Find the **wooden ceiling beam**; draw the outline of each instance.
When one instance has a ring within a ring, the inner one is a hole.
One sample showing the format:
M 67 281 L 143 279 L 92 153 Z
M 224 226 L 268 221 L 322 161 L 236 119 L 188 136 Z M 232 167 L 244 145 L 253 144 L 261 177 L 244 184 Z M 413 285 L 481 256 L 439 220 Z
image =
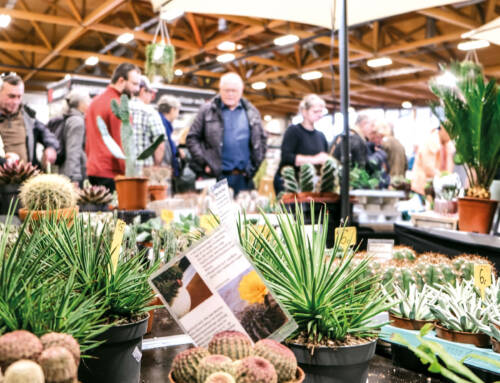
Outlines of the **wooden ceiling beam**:
M 496 0 L 488 0 L 486 1 L 485 10 L 485 21 L 486 23 L 492 21 L 496 16 L 495 7 L 496 9 Z
M 139 16 L 136 11 L 132 0 L 129 0 L 128 6 L 129 12 L 131 15 L 134 21 L 134 23 L 136 27 L 140 25 L 141 23 Z
M 201 48 L 203 45 L 203 43 L 201 35 L 193 13 L 189 12 L 185 14 L 185 17 L 188 22 L 193 34 L 195 40 L 197 45 Z
M 442 35 L 406 43 L 387 46 L 380 50 L 378 54 L 384 55 L 413 50 L 424 47 L 436 44 L 453 41 L 461 39 L 461 34 L 464 32 L 453 32 Z
M 372 23 L 372 48 L 374 52 L 377 52 L 378 51 L 379 43 L 380 25 L 380 21 L 376 21 Z
M 448 8 L 432 8 L 416 11 L 420 14 L 454 25 L 467 29 L 473 29 L 478 28 L 481 24 L 480 22 L 469 18 L 457 13 Z
M 68 6 L 76 21 L 80 23 L 82 20 L 82 16 L 81 18 L 80 12 L 77 7 L 73 0 L 66 0 L 66 2 Z
M 29 65 L 29 63 L 24 55 L 24 52 L 15 50 L 13 53 L 14 54 L 15 52 L 15 56 L 19 57 L 22 63 L 27 66 Z M 0 32 L 2 35 L 7 41 L 8 42 L 12 43 L 12 40 L 8 33 L 7 33 L 4 28 L 0 29 Z
M 275 60 L 270 59 L 259 56 L 249 56 L 251 57 L 246 57 L 245 60 L 251 62 L 255 63 L 272 67 L 276 67 L 285 69 L 296 70 L 297 68 L 287 62 Z
M 411 65 L 416 67 L 423 68 L 427 69 L 427 70 L 435 72 L 439 70 L 437 64 L 435 64 L 411 58 L 405 57 L 398 55 L 391 55 L 391 57 L 394 61 L 405 64 Z
M 37 22 L 33 20 L 29 20 L 32 26 L 44 44 L 48 49 L 52 49 L 52 45 L 43 31 Z M 23 10 L 28 12 L 30 11 L 27 6 L 24 0 L 19 0 L 19 3 Z
M 78 21 L 73 19 L 64 17 L 47 14 L 38 13 L 21 10 L 5 8 L 0 8 L 0 14 L 9 14 L 12 18 L 17 19 L 29 21 L 37 21 L 39 22 L 53 24 L 71 27 L 76 27 L 80 25 Z

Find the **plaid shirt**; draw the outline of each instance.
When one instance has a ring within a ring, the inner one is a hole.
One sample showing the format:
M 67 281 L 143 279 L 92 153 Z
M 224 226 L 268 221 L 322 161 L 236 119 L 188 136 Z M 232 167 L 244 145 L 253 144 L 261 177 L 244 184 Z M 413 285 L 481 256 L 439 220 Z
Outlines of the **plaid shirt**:
M 141 100 L 134 98 L 129 104 L 129 108 L 133 126 L 136 146 L 136 152 L 138 156 L 140 154 L 151 145 L 158 136 L 165 133 L 161 119 L 158 113 L 153 106 L 144 104 Z M 142 168 L 145 166 L 151 166 L 155 164 L 152 156 L 144 160 L 140 160 L 136 161 L 136 167 L 142 174 Z

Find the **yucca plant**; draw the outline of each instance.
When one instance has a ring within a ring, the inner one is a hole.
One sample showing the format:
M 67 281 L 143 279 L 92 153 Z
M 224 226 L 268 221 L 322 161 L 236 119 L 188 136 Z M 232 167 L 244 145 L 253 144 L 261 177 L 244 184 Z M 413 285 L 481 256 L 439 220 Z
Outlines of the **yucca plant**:
M 314 225 L 311 236 L 306 235 L 302 207 L 296 205 L 296 218 L 282 212 L 277 215 L 278 225 L 276 229 L 264 214 L 264 230 L 239 220 L 240 243 L 260 271 L 279 300 L 290 313 L 298 324 L 298 329 L 294 337 L 306 343 L 317 345 L 333 340 L 342 343 L 348 337 L 368 338 L 376 335 L 381 325 L 372 322 L 372 318 L 379 313 L 387 310 L 391 307 L 381 293 L 380 276 L 364 277 L 370 259 L 366 258 L 357 264 L 353 263 L 354 254 L 345 250 L 341 259 L 333 257 L 326 259 L 326 230 L 319 229 L 328 227 L 328 216 L 319 215 L 318 225 Z M 334 245 L 334 254 L 339 251 L 340 237 Z M 314 215 L 314 206 L 311 206 L 312 222 L 316 222 Z
M 430 82 L 431 91 L 439 98 L 439 103 L 432 106 L 434 113 L 439 119 L 442 125 L 456 145 L 455 161 L 465 167 L 469 184 L 467 192 L 467 197 L 490 198 L 489 188 L 500 165 L 500 135 L 498 131 L 500 124 L 500 92 L 494 79 L 486 83 L 482 69 L 479 65 L 468 61 L 453 63 L 447 68 L 456 78 L 456 86 L 442 85 L 437 79 Z M 444 109 L 444 118 L 438 113 L 436 108 L 440 104 Z
M 438 295 L 438 291 L 429 285 L 424 285 L 420 292 L 415 283 L 410 283 L 408 288 L 403 288 L 397 285 L 394 285 L 394 289 L 392 294 L 387 292 L 384 288 L 383 292 L 386 296 L 388 301 L 392 306 L 390 312 L 397 316 L 413 320 L 433 320 L 434 317 L 429 308 L 436 304 Z

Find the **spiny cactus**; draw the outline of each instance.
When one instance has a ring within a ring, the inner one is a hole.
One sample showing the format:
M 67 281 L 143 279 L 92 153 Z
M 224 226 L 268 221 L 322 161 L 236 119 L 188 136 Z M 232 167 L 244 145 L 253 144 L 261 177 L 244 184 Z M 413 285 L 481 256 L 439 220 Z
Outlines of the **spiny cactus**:
M 5 372 L 3 383 L 45 383 L 44 374 L 42 368 L 36 363 L 30 360 L 20 360 L 9 366 L 9 368 Z
M 271 363 L 274 367 L 278 377 L 279 382 L 287 381 L 291 380 L 295 377 L 297 368 L 297 362 L 294 354 L 290 349 L 276 341 L 269 339 L 263 339 L 254 344 L 254 355 L 262 357 Z
M 393 259 L 403 260 L 404 259 L 408 260 L 413 261 L 416 259 L 416 254 L 414 250 L 408 247 L 404 246 L 395 246 L 393 250 Z
M 84 183 L 83 188 L 78 191 L 78 204 L 83 204 L 106 205 L 112 202 L 113 197 L 109 189 L 104 186 L 99 185 L 93 186 L 86 180 Z
M 215 334 L 209 343 L 208 349 L 211 354 L 216 354 L 225 355 L 229 357 L 233 360 L 241 359 L 252 354 L 252 342 L 245 334 L 235 331 L 223 331 Z
M 0 366 L 3 370 L 15 361 L 22 359 L 27 359 L 36 360 L 42 351 L 43 347 L 39 339 L 33 334 L 24 330 L 17 330 L 5 334 L 0 337 Z
M 235 372 L 236 383 L 277 383 L 278 379 L 274 366 L 264 358 L 256 356 L 250 356 L 241 360 L 237 365 Z
M 32 177 L 36 175 L 40 172 L 38 168 L 30 163 L 25 163 L 22 161 L 17 161 L 12 163 L 6 163 L 2 166 L 0 166 L 0 184 L 20 184 Z
M 121 148 L 111 136 L 103 119 L 99 115 L 97 118 L 97 125 L 105 144 L 108 148 L 113 156 L 120 159 L 124 159 L 126 167 L 125 174 L 128 178 L 137 176 L 137 171 L 136 164 L 137 160 L 143 160 L 151 156 L 159 145 L 164 141 L 164 135 L 159 135 L 149 147 L 137 156 L 133 128 L 130 122 L 130 115 L 128 102 L 128 98 L 125 94 L 121 94 L 120 105 L 114 98 L 111 102 L 111 107 L 112 111 L 121 121 Z
M 24 207 L 30 210 L 50 210 L 68 208 L 76 205 L 77 194 L 73 185 L 70 180 L 66 176 L 55 174 L 42 174 L 31 178 L 22 185 L 20 191 L 20 198 Z
M 282 178 L 283 176 L 284 184 L 284 188 L 286 192 L 291 193 L 298 193 L 299 189 L 295 174 L 295 171 L 293 167 L 289 166 L 286 166 L 282 168 L 281 173 Z
M 286 321 L 286 317 L 277 303 L 270 294 L 267 294 L 264 299 L 264 303 L 257 303 L 247 306 L 242 312 L 239 317 L 241 324 L 253 341 L 257 341 L 260 339 L 266 338 L 279 328 Z
M 209 355 L 201 360 L 198 369 L 198 374 L 197 376 L 198 382 L 205 382 L 208 377 L 212 374 L 216 372 L 220 372 L 233 373 L 232 359 L 224 355 Z
M 312 192 L 314 189 L 314 178 L 316 173 L 314 165 L 310 164 L 303 164 L 300 168 L 299 176 L 300 186 L 300 190 L 303 192 Z
M 175 297 L 176 297 L 180 287 L 182 286 L 182 281 L 183 273 L 178 265 L 174 265 L 161 275 L 160 279 L 155 281 L 155 284 L 162 295 L 170 305 Z
M 234 377 L 231 375 L 225 372 L 216 372 L 212 374 L 203 382 L 206 383 L 236 383 Z
M 337 174 L 338 170 L 337 167 L 337 163 L 335 159 L 330 158 L 322 165 L 320 172 L 320 192 L 335 192 Z
M 474 275 L 474 264 L 489 264 L 492 268 L 492 272 L 495 273 L 495 268 L 491 261 L 484 257 L 479 256 L 474 254 L 462 254 L 452 259 L 452 263 L 453 267 L 460 278 L 466 280 L 470 280 Z
M 198 368 L 200 363 L 202 359 L 210 355 L 210 353 L 205 349 L 200 347 L 196 347 L 184 351 L 177 355 L 174 359 L 172 363 L 172 370 L 173 376 L 177 383 L 190 383 L 197 382 Z
M 43 346 L 44 350 L 51 347 L 60 346 L 66 348 L 72 354 L 76 364 L 78 365 L 80 360 L 80 347 L 77 341 L 69 334 L 51 332 L 53 333 L 48 333 L 42 336 L 40 340 Z
M 57 346 L 55 347 L 51 347 L 43 351 L 39 359 L 39 363 L 43 370 L 46 382 L 47 383 L 72 383 L 75 381 L 77 374 L 77 366 L 73 356 L 69 350 L 63 347 Z

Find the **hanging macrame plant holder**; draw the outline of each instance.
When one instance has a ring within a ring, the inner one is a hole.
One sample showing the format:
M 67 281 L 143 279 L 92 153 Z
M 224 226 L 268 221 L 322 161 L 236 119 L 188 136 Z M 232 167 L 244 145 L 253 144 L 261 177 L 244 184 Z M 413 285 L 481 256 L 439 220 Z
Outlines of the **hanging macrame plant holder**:
M 164 21 L 160 19 L 156 31 L 154 38 L 152 43 L 147 45 L 146 50 L 146 54 L 145 73 L 152 82 L 155 76 L 161 76 L 165 81 L 170 82 L 173 80 L 174 75 L 175 53 L 175 48 L 171 43 L 167 27 Z M 158 35 L 162 38 L 157 42 Z

